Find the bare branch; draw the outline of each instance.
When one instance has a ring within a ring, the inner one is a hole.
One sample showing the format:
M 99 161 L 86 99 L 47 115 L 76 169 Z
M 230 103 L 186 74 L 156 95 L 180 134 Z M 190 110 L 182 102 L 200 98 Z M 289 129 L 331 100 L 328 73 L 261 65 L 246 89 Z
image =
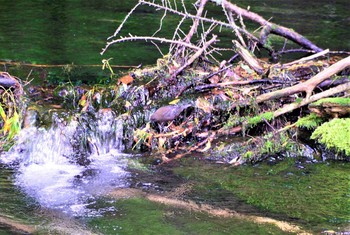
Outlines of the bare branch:
M 173 73 L 171 77 L 173 79 L 178 75 L 187 67 L 193 63 L 199 56 L 203 54 L 208 47 L 212 44 L 217 41 L 217 36 L 215 35 L 213 35 L 212 39 L 205 43 L 202 48 L 199 49 L 185 64 Z
M 185 13 L 171 9 L 155 3 L 148 2 L 144 0 L 140 0 L 140 3 L 151 6 L 157 8 L 161 9 L 166 10 L 171 13 L 179 15 L 183 17 L 194 19 L 197 19 L 205 22 L 214 23 L 221 26 L 228 28 L 232 28 L 232 26 L 231 24 L 216 20 L 203 17 L 198 17 L 192 14 L 190 14 L 185 11 L 186 13 Z M 257 41 L 259 41 L 259 39 L 255 37 L 255 36 L 244 30 L 238 27 L 237 30 L 244 34 L 251 39 Z
M 263 94 L 256 97 L 256 102 L 259 103 L 272 99 L 276 99 L 287 96 L 295 94 L 301 92 L 306 92 L 307 96 L 306 97 L 306 101 L 310 98 L 313 91 L 316 86 L 333 75 L 343 70 L 348 67 L 350 67 L 350 56 L 341 60 L 327 68 L 308 80 L 291 87 L 268 93 Z
M 147 40 L 154 41 L 160 41 L 161 43 L 165 42 L 166 43 L 174 44 L 178 44 L 185 47 L 190 48 L 194 50 L 199 50 L 200 48 L 192 44 L 183 42 L 184 41 L 172 40 L 164 38 L 153 37 L 147 36 L 132 36 L 132 35 L 128 37 L 122 37 L 119 39 L 114 40 L 107 43 L 106 47 L 102 49 L 101 55 L 103 55 L 108 48 L 112 45 L 116 43 L 119 43 L 129 41 L 134 41 L 138 40 L 147 41 Z
M 199 24 L 199 20 L 198 17 L 201 17 L 203 13 L 204 8 L 208 0 L 201 0 L 200 3 L 199 9 L 197 11 L 196 18 L 195 18 L 192 26 L 189 32 L 185 38 L 184 41 L 188 43 L 189 43 L 193 35 L 197 30 Z
M 335 87 L 319 93 L 312 96 L 309 97 L 311 98 L 306 98 L 300 102 L 298 103 L 292 103 L 287 105 L 282 108 L 275 111 L 274 113 L 274 117 L 277 117 L 286 113 L 293 111 L 293 110 L 311 103 L 323 98 L 324 98 L 343 92 L 350 90 L 350 82 L 347 82 L 347 83 L 339 85 Z
M 141 2 L 140 2 L 136 4 L 130 11 L 119 26 L 113 35 L 107 38 L 107 40 L 109 40 L 114 37 L 119 33 L 123 26 L 130 16 L 135 10 L 140 4 L 141 6 Z
M 239 7 L 236 5 L 231 3 L 226 0 L 220 0 L 223 6 L 229 11 L 233 12 L 238 15 L 256 22 L 263 26 L 262 34 L 260 42 L 264 44 L 263 39 L 266 38 L 269 33 L 271 33 L 282 36 L 303 46 L 310 49 L 316 51 L 314 52 L 319 52 L 323 50 L 315 45 L 310 41 L 301 35 L 287 28 L 270 22 L 266 20 L 261 16 L 255 13 Z M 216 0 L 212 0 L 210 1 L 216 2 Z

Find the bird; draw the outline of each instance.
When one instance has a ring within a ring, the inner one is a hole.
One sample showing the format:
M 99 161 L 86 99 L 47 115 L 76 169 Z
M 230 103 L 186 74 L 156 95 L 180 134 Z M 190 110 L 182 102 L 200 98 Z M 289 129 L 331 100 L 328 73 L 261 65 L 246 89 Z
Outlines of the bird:
M 191 104 L 185 104 L 181 105 L 168 105 L 161 107 L 158 109 L 151 115 L 150 120 L 156 122 L 163 122 L 172 121 L 178 117 L 182 111 L 191 106 L 193 105 Z

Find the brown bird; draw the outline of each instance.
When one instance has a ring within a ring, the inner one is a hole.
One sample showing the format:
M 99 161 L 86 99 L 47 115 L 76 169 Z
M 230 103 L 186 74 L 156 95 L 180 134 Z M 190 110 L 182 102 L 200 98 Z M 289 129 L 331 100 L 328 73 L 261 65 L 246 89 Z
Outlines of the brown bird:
M 160 108 L 153 113 L 150 118 L 151 121 L 159 122 L 163 122 L 172 121 L 178 117 L 182 111 L 191 106 L 193 105 L 189 104 L 185 104 L 183 105 L 170 105 L 164 106 Z

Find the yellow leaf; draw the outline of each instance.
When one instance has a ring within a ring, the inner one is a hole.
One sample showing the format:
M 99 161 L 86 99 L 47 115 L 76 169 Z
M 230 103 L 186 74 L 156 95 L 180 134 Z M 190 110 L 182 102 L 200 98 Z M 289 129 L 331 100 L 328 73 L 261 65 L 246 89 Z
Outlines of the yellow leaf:
M 3 120 L 6 121 L 7 119 L 7 118 L 6 114 L 1 105 L 0 106 L 0 114 Z
M 80 100 L 79 103 L 80 104 L 78 105 L 85 106 L 86 102 L 86 100 Z
M 194 120 L 196 125 L 200 124 L 199 123 L 199 120 L 196 116 Z
M 176 99 L 172 101 L 168 104 L 174 105 L 177 104 L 180 100 L 181 99 Z
M 211 148 L 211 141 L 208 140 L 207 144 L 206 145 L 203 149 L 199 150 L 199 152 L 205 152 Z
M 11 119 L 7 119 L 7 121 L 6 119 L 3 127 L 3 133 L 5 134 L 9 132 L 11 127 Z
M 128 108 L 129 108 L 133 105 L 128 101 L 125 102 L 125 107 Z
M 79 105 L 84 106 L 85 106 L 86 102 L 86 97 L 87 99 L 86 95 L 83 95 L 79 101 Z

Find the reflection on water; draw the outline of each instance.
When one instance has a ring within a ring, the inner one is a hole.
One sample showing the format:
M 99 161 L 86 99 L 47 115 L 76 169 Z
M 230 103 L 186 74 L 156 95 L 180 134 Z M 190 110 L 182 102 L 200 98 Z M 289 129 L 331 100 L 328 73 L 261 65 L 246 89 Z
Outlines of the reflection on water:
M 103 56 L 99 54 L 104 46 L 108 37 L 112 35 L 127 13 L 137 2 L 137 0 L 122 1 L 118 0 L 86 1 L 77 0 L 51 1 L 38 0 L 34 1 L 12 0 L 2 0 L 0 11 L 0 59 L 6 59 L 45 64 L 60 64 L 64 63 L 85 64 L 101 64 L 101 59 L 113 57 L 113 64 L 126 65 L 152 64 L 160 55 L 158 51 L 152 44 L 141 42 L 125 43 L 114 46 Z M 350 50 L 350 44 L 350 25 L 348 0 L 329 1 L 325 0 L 318 1 L 288 0 L 277 1 L 273 0 L 240 0 L 233 3 L 243 7 L 249 6 L 251 10 L 261 14 L 267 19 L 284 26 L 289 27 L 304 35 L 322 47 L 337 50 Z M 156 11 L 147 7 L 142 7 L 137 9 L 121 32 L 122 37 L 130 33 L 134 35 L 150 35 L 159 28 L 159 20 L 162 15 L 162 11 Z M 177 18 L 168 13 L 169 20 L 165 21 L 160 36 L 164 35 L 172 38 L 172 31 L 177 24 Z M 208 5 L 209 14 L 218 18 L 224 18 L 221 8 L 212 3 Z M 223 41 L 231 42 L 231 34 L 228 39 L 222 38 Z M 259 26 L 253 25 L 254 29 Z

